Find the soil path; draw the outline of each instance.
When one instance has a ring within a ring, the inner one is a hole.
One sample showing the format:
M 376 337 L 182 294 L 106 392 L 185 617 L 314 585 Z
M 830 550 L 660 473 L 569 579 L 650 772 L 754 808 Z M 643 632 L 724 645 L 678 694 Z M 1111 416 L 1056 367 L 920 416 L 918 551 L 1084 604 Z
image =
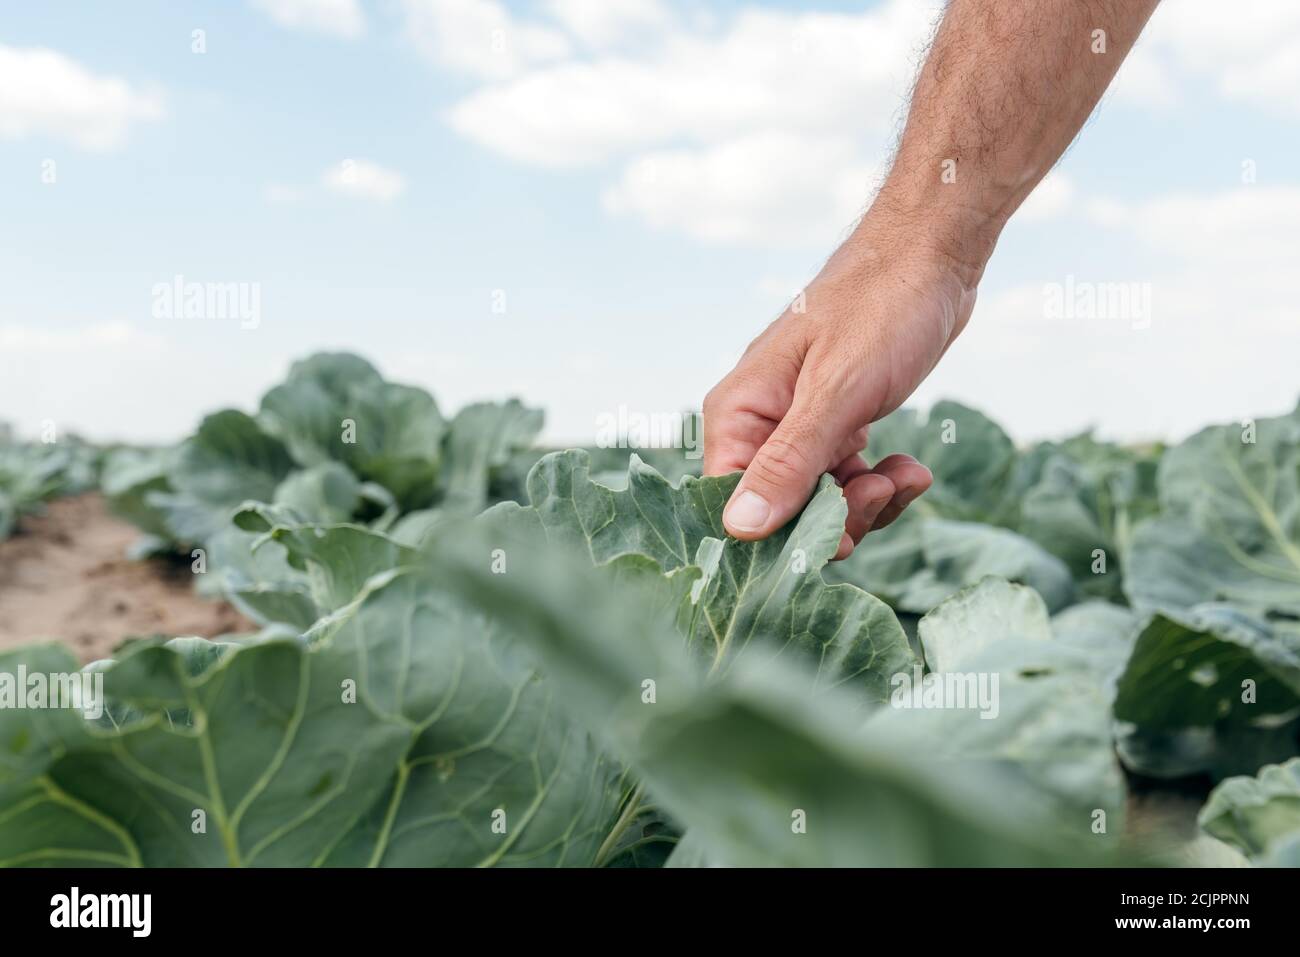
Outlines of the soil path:
M 92 493 L 51 502 L 44 514 L 25 518 L 14 536 L 0 543 L 0 650 L 29 642 L 55 640 L 68 644 L 83 662 L 105 657 L 127 637 L 158 634 L 212 636 L 254 628 L 228 603 L 203 599 L 195 593 L 188 565 L 160 560 L 132 561 L 125 557 L 126 550 L 139 536 L 138 530 L 107 512 L 101 495 Z

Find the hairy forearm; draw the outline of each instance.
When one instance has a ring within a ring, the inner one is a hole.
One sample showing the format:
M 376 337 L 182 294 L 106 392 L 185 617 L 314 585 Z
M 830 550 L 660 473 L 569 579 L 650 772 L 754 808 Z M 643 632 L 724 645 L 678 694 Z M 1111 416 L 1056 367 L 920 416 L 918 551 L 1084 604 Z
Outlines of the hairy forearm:
M 763 539 L 799 513 L 822 472 L 832 472 L 847 502 L 846 525 L 836 556 L 843 559 L 868 531 L 888 525 L 931 483 L 929 470 L 907 456 L 874 454 L 870 468 L 861 455 L 870 425 L 901 406 L 930 372 L 971 316 L 980 277 L 1003 225 L 1066 148 L 1096 105 L 1158 0 L 951 0 L 915 89 L 894 166 L 865 217 L 796 301 L 749 346 L 736 368 L 711 391 L 704 404 L 706 431 L 705 475 L 745 470 L 723 516 L 729 534 L 747 540 Z
M 919 76 L 893 167 L 863 223 L 870 230 L 884 223 L 906 232 L 898 240 L 925 243 L 951 257 L 977 280 L 1007 220 L 1059 158 L 1093 110 L 1155 8 L 1159 0 L 951 0 Z

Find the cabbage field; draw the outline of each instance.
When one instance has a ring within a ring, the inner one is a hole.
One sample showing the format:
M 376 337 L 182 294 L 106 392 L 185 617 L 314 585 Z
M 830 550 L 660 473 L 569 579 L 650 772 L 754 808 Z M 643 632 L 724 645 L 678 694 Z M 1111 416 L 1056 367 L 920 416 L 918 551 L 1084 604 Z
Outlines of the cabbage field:
M 57 434 L 51 442 L 22 442 L 15 439 L 10 428 L 0 423 L 0 541 L 8 537 L 21 517 L 39 510 L 43 503 L 56 496 L 80 493 L 94 487 L 101 456 L 100 451 L 74 437 L 59 441 Z
M 323 353 L 298 362 L 253 412 L 217 411 L 176 447 L 95 449 L 81 442 L 0 442 L 0 538 L 48 499 L 98 487 L 113 511 L 140 529 L 132 560 L 186 562 L 200 593 L 232 602 L 257 630 L 213 637 L 127 635 L 113 657 L 83 667 L 57 634 L 0 653 L 0 863 L 12 866 L 669 866 L 1209 864 L 1300 865 L 1300 413 L 1212 426 L 1173 446 L 1122 447 L 1084 435 L 1019 448 L 983 414 L 953 402 L 898 412 L 871 428 L 870 459 L 906 451 L 933 469 L 935 486 L 893 524 L 834 564 L 847 506 L 828 476 L 794 522 L 759 544 L 729 539 L 720 518 L 737 476 L 704 478 L 682 449 L 538 449 L 542 413 L 514 401 L 471 405 L 448 417 L 425 390 L 388 381 L 359 356 Z M 1195 804 L 1183 825 L 1143 821 L 1145 802 L 1164 793 Z M 84 689 L 74 708 L 48 703 L 59 683 Z

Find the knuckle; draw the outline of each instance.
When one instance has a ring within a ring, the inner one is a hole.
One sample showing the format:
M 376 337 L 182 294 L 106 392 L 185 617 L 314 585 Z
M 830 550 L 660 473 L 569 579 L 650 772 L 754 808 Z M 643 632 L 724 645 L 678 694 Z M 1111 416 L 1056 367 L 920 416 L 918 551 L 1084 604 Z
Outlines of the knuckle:
M 813 463 L 806 452 L 796 444 L 780 437 L 774 437 L 769 439 L 750 467 L 750 471 L 756 473 L 754 477 L 767 485 L 776 487 L 785 486 L 795 481 L 804 481 L 814 469 Z

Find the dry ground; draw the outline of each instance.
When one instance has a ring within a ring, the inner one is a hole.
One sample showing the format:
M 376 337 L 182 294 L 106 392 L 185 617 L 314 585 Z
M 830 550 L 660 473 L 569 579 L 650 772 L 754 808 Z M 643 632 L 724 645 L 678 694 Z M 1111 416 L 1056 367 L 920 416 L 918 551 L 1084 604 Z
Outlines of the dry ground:
M 14 536 L 0 543 L 0 649 L 35 641 L 57 640 L 69 645 L 83 662 L 105 657 L 126 637 L 156 634 L 213 636 L 234 631 L 251 630 L 252 626 L 228 603 L 203 599 L 195 593 L 188 565 L 160 560 L 133 561 L 125 557 L 126 550 L 139 535 L 138 530 L 107 512 L 101 495 L 92 493 L 51 502 L 44 514 L 25 518 Z

